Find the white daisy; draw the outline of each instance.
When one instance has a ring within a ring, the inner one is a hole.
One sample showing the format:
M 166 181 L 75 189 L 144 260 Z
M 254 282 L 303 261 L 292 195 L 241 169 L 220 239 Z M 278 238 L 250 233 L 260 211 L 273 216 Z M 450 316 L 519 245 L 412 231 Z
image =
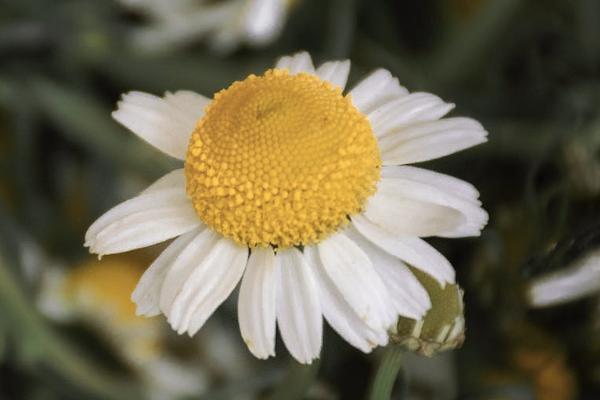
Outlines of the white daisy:
M 199 38 L 208 38 L 212 47 L 221 52 L 231 51 L 239 45 L 245 43 L 255 47 L 269 44 L 280 34 L 290 9 L 295 0 L 226 0 L 217 2 L 204 0 L 118 0 L 123 5 L 144 14 L 152 20 L 150 25 L 137 31 L 134 37 L 135 45 L 152 51 L 172 48 L 172 46 L 184 45 Z
M 365 352 L 388 342 L 388 332 L 399 316 L 420 319 L 430 307 L 429 296 L 406 265 L 421 269 L 443 285 L 454 282 L 455 272 L 448 261 L 420 237 L 461 237 L 478 235 L 488 220 L 473 186 L 455 178 L 404 164 L 435 159 L 486 141 L 486 132 L 478 122 L 468 118 L 441 118 L 454 107 L 429 93 L 410 93 L 385 69 L 376 70 L 343 96 L 350 67 L 350 61 L 327 62 L 315 69 L 308 53 L 282 57 L 273 69 L 260 76 L 252 75 L 209 98 L 189 91 L 167 92 L 163 98 L 140 92 L 125 93 L 112 117 L 167 155 L 183 160 L 185 166 L 166 175 L 137 196 L 113 208 L 97 220 L 86 233 L 86 246 L 99 255 L 123 252 L 176 238 L 145 272 L 132 296 L 139 314 L 149 316 L 164 314 L 175 331 L 194 335 L 241 281 L 238 309 L 240 332 L 250 351 L 260 359 L 274 355 L 276 324 L 289 351 L 299 362 L 309 363 L 319 356 L 322 339 L 322 316 L 349 343 Z

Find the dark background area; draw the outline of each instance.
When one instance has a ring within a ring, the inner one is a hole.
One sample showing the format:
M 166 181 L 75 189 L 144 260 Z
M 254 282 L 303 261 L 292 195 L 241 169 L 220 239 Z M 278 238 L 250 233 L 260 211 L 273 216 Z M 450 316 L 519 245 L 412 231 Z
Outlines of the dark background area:
M 160 94 L 167 90 L 190 89 L 209 96 L 234 81 L 269 68 L 279 56 L 307 49 L 317 64 L 332 59 L 352 59 L 351 84 L 376 67 L 388 68 L 411 91 L 430 91 L 457 105 L 452 114 L 476 118 L 489 132 L 489 143 L 423 166 L 470 181 L 478 188 L 491 221 L 480 238 L 432 241 L 453 264 L 465 293 L 467 338 L 461 349 L 432 360 L 407 361 L 393 396 L 398 399 L 600 399 L 600 305 L 597 294 L 558 306 L 533 310 L 527 299 L 527 285 L 542 275 L 565 268 L 600 247 L 600 2 L 596 0 L 429 0 L 412 1 L 356 0 L 302 0 L 295 2 L 281 36 L 262 49 L 242 45 L 229 53 L 214 52 L 202 38 L 158 52 L 141 51 L 130 39 L 133 31 L 150 23 L 144 16 L 106 0 L 0 0 L 0 399 L 147 399 L 154 390 L 122 353 L 123 341 L 111 339 L 112 324 L 93 321 L 93 314 L 67 322 L 49 316 L 42 306 L 50 269 L 69 274 L 92 259 L 83 247 L 83 232 L 103 212 L 172 168 L 174 163 L 127 132 L 109 117 L 121 93 L 134 89 Z M 161 332 L 161 350 L 204 372 L 207 380 L 201 392 L 186 398 L 203 399 L 287 398 L 328 399 L 364 399 L 382 354 L 363 355 L 327 329 L 320 363 L 308 368 L 296 365 L 281 346 L 276 359 L 261 363 L 249 357 L 237 332 L 234 304 L 223 306 L 216 314 L 217 338 L 229 338 L 222 350 L 240 370 L 213 360 L 206 349 L 214 343 L 204 336 L 188 339 Z M 411 363 L 425 363 L 432 377 L 438 370 L 451 377 L 450 391 L 426 374 L 411 372 Z M 159 248 L 127 255 L 142 270 Z M 151 329 L 166 329 L 166 322 L 158 318 Z M 192 347 L 199 355 L 184 357 Z

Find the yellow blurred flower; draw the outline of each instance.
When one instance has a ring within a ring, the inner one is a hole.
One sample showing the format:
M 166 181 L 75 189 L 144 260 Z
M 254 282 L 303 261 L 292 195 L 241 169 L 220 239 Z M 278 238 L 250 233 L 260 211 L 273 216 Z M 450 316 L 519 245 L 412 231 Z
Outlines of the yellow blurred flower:
M 128 255 L 110 256 L 99 260 L 89 259 L 70 270 L 61 269 L 56 267 L 46 269 L 40 302 L 41 309 L 56 320 L 80 320 L 91 326 L 112 345 L 116 353 L 138 374 L 150 399 L 168 399 L 199 394 L 207 388 L 209 378 L 208 373 L 202 366 L 181 361 L 171 354 L 167 344 L 167 331 L 162 321 L 156 318 L 143 318 L 137 316 L 130 295 L 149 261 L 142 253 L 136 252 Z
M 101 260 L 88 260 L 71 271 L 66 277 L 63 288 L 65 299 L 70 308 L 81 318 L 92 324 L 115 341 L 118 346 L 124 350 L 127 357 L 134 359 L 146 359 L 158 356 L 160 352 L 160 342 L 161 330 L 160 321 L 136 316 L 134 303 L 130 300 L 130 294 L 134 289 L 146 265 L 141 259 L 130 256 L 111 256 Z

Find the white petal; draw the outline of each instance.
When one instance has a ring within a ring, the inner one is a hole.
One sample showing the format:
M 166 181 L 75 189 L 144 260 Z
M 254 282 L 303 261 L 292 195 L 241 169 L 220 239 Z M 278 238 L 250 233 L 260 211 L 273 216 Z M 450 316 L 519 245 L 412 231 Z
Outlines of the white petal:
M 544 307 L 567 303 L 593 294 L 597 294 L 600 290 L 600 251 L 596 250 L 578 259 L 566 268 L 555 272 L 544 275 L 534 280 L 530 285 L 528 289 L 529 302 L 532 307 Z
M 379 275 L 384 283 L 389 293 L 397 312 L 403 316 L 417 320 L 421 319 L 431 306 L 429 296 L 426 291 L 409 269 L 402 261 L 374 245 L 361 235 L 353 226 L 344 231 L 368 256 L 372 262 L 375 270 Z
M 455 106 L 450 103 L 446 103 L 438 97 L 432 94 L 426 93 L 413 93 L 384 104 L 368 114 L 375 135 L 380 138 L 409 125 L 420 122 L 437 120 L 449 112 Z
M 137 305 L 136 315 L 151 317 L 160 314 L 160 308 L 159 304 L 161 289 L 167 273 L 172 264 L 182 251 L 199 233 L 201 228 L 197 228 L 174 240 L 147 269 L 142 276 L 131 296 L 132 301 Z
M 166 174 L 147 187 L 138 197 L 145 195 L 171 193 L 175 193 L 178 189 L 180 197 L 179 195 L 181 201 L 186 198 L 185 189 L 185 185 L 178 186 L 176 182 L 180 179 L 176 177 L 183 172 L 182 168 Z M 142 211 L 142 209 L 136 209 L 134 206 L 122 207 L 123 205 L 128 203 L 130 201 L 127 201 L 115 207 L 96 220 L 88 229 L 85 236 L 86 246 L 99 231 L 115 219 L 118 219 L 135 212 Z M 118 208 L 120 209 L 119 213 L 113 213 Z M 170 191 L 166 191 L 162 189 L 174 189 Z M 171 184 L 175 182 L 174 186 Z
M 131 92 L 124 94 L 118 104 L 117 110 L 112 113 L 113 118 L 144 140 L 170 156 L 180 159 L 185 159 L 188 142 L 197 122 L 204 114 L 204 109 L 210 100 L 198 94 L 187 91 L 179 91 L 174 93 L 166 93 L 163 98 L 142 92 Z
M 303 72 L 312 74 L 316 73 L 310 55 L 306 52 L 301 52 L 291 56 L 285 56 L 280 58 L 276 64 L 275 68 L 284 69 L 288 69 L 291 74 L 297 74 Z
M 277 294 L 277 322 L 283 340 L 288 350 L 297 361 L 304 364 L 309 364 L 320 355 L 322 340 L 322 318 L 318 292 L 314 276 L 307 262 L 297 249 L 293 248 L 279 251 L 276 257 L 278 261 L 280 270 L 280 281 Z
M 423 237 L 432 236 L 451 231 L 465 224 L 465 218 L 459 211 L 449 207 L 432 203 L 421 199 L 410 198 L 410 194 L 396 192 L 388 190 L 382 190 L 382 181 L 380 181 L 378 191 L 368 199 L 364 216 L 381 227 L 400 236 L 414 236 Z
M 248 40 L 253 44 L 260 45 L 265 44 L 273 40 L 282 29 L 286 12 L 286 6 L 282 0 L 250 0 L 245 17 L 245 28 Z
M 231 293 L 241 278 L 247 262 L 248 249 L 239 245 L 227 238 L 221 238 L 197 264 L 193 269 L 177 294 L 168 315 L 168 320 L 172 327 L 180 334 L 187 331 L 191 335 L 195 334 L 216 309 Z
M 219 239 L 219 235 L 211 229 L 205 229 L 196 235 L 184 249 L 176 257 L 166 275 L 161 290 L 159 305 L 162 313 L 168 316 L 172 307 L 174 300 L 184 284 L 196 266 L 199 265 L 206 256 L 216 244 Z
M 184 170 L 183 168 L 177 169 L 167 174 L 160 178 L 143 191 L 141 194 L 146 194 L 155 191 L 159 191 L 165 189 L 180 189 L 186 187 L 186 183 Z
M 367 325 L 376 330 L 389 328 L 396 322 L 397 314 L 393 307 L 392 301 L 381 279 L 374 269 L 371 260 L 355 243 L 342 233 L 337 233 L 318 244 L 319 257 L 325 272 L 348 304 Z
M 369 221 L 362 216 L 353 216 L 352 219 L 353 226 L 367 239 L 381 249 L 399 258 L 414 267 L 426 272 L 443 285 L 446 283 L 454 283 L 455 279 L 455 272 L 448 260 L 430 245 L 419 238 L 394 235 L 376 224 Z
M 272 248 L 267 249 L 257 248 L 252 249 L 240 289 L 238 303 L 238 318 L 242 337 L 249 349 L 257 358 L 264 359 L 275 355 L 276 309 L 276 290 L 279 283 L 279 271 Z
M 379 140 L 384 165 L 396 165 L 413 163 L 425 161 L 445 156 L 485 142 L 487 138 L 487 133 L 477 121 L 467 118 L 449 118 L 436 121 L 423 122 L 388 130 L 387 135 Z
M 383 329 L 375 330 L 371 328 L 362 320 L 359 317 L 346 301 L 343 296 L 325 272 L 315 247 L 309 246 L 304 248 L 304 255 L 312 269 L 317 283 L 323 315 L 331 327 L 350 344 L 368 354 L 374 347 L 387 345 L 388 340 L 387 330 Z
M 393 77 L 390 72 L 384 69 L 378 69 L 369 75 L 356 85 L 350 93 L 353 104 L 364 114 L 368 114 L 377 108 L 391 101 L 408 95 L 408 91 L 398 83 L 398 79 Z
M 85 236 L 85 245 L 90 247 L 90 251 L 101 255 L 123 252 L 155 244 L 175 237 L 194 229 L 202 224 L 186 195 L 184 187 L 173 186 L 166 183 L 173 180 L 177 173 L 172 173 L 162 178 L 141 194 L 116 206 L 104 214 L 90 226 Z
M 146 247 L 162 242 L 185 233 L 201 225 L 189 204 L 145 211 L 130 215 L 109 226 L 101 231 L 96 237 L 95 241 L 90 247 L 90 251 L 99 255 L 115 254 Z
M 349 60 L 345 60 L 343 61 L 335 61 L 327 62 L 319 66 L 316 71 L 316 75 L 323 80 L 328 81 L 334 85 L 340 87 L 343 91 L 346 85 L 350 69 L 351 64 Z
M 406 178 L 395 178 L 383 177 L 378 184 L 378 191 L 375 197 L 380 194 L 392 198 L 400 199 L 405 198 L 418 201 L 425 202 L 431 205 L 443 206 L 459 212 L 463 217 L 459 224 L 445 229 L 440 229 L 434 233 L 436 236 L 451 237 L 478 236 L 488 220 L 488 214 L 481 208 L 480 203 L 477 199 L 467 199 L 452 192 L 444 190 L 435 184 L 440 180 L 438 175 L 431 182 L 425 174 L 414 174 Z
M 381 173 L 381 178 L 402 178 L 411 179 L 420 182 L 427 182 L 443 191 L 453 194 L 476 204 L 481 204 L 478 200 L 480 194 L 473 185 L 460 179 L 454 177 L 429 170 L 410 166 L 383 166 Z

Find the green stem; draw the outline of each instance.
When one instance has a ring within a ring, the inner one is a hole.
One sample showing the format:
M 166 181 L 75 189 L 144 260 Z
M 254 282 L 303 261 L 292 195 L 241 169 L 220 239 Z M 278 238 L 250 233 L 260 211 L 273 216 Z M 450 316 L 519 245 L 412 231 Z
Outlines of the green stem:
M 389 400 L 391 397 L 392 391 L 402 365 L 403 350 L 400 346 L 390 345 L 387 349 L 378 367 L 370 389 L 369 400 Z

